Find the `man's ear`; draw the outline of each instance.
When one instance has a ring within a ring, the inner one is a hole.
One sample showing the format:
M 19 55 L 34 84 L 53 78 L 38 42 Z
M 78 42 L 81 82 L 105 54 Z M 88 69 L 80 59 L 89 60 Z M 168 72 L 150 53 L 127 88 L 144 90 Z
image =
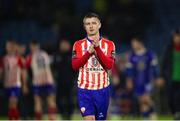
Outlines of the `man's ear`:
M 83 23 L 83 28 L 85 31 L 85 25 Z
M 99 22 L 99 25 L 98 27 L 100 30 L 101 26 L 101 22 Z

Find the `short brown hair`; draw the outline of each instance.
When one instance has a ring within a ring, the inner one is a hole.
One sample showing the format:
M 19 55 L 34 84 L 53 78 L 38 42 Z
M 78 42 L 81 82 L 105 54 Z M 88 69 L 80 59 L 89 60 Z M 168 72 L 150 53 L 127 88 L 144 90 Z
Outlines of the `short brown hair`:
M 34 45 L 39 46 L 40 44 L 37 40 L 33 40 L 29 43 L 32 45 Z
M 98 14 L 90 12 L 91 13 L 86 14 L 83 19 L 83 23 L 85 19 L 94 17 L 98 19 L 100 22 L 100 18 Z

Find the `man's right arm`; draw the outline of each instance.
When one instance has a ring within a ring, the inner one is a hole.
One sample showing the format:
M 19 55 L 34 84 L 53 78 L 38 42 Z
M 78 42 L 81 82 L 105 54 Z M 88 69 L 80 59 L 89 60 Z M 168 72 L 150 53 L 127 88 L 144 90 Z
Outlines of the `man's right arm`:
M 3 65 L 4 61 L 3 63 L 3 58 L 0 57 L 0 80 L 3 80 L 3 77 L 4 73 L 3 75 L 4 67 L 4 63 Z M 1 82 L 0 81 L 0 83 L 1 83 Z
M 31 53 L 30 55 L 27 56 L 25 64 L 26 68 L 29 69 L 31 65 L 32 57 Z
M 133 88 L 133 64 L 131 60 L 131 56 L 133 55 L 129 55 L 126 65 L 126 86 L 127 90 L 131 91 Z
M 72 68 L 75 70 L 79 70 L 79 68 L 84 66 L 90 57 L 91 55 L 91 51 L 87 51 L 83 56 L 80 56 L 80 54 L 81 52 L 79 51 L 82 51 L 78 44 L 78 42 L 75 42 L 74 47 L 73 45 L 72 59 Z

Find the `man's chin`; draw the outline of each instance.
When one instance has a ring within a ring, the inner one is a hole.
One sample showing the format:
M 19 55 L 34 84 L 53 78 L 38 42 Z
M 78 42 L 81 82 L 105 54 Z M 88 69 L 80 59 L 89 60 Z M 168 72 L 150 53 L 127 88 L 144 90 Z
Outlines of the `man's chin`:
M 87 35 L 91 36 L 95 36 L 97 34 L 95 33 L 90 33 Z

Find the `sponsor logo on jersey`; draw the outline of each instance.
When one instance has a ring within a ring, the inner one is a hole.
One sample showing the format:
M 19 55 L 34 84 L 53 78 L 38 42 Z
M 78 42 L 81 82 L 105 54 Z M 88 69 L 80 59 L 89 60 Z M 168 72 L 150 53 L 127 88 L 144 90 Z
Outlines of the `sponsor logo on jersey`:
M 102 68 L 87 68 L 86 71 L 104 71 L 104 69 Z

